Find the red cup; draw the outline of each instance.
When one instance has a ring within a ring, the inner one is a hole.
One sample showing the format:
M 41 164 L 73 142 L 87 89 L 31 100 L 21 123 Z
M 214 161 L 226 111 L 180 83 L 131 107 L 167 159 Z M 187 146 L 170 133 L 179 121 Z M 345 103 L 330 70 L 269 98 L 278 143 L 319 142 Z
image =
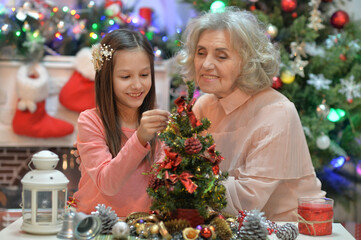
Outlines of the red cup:
M 308 198 L 304 197 L 298 199 L 298 223 L 299 233 L 301 234 L 317 236 L 330 235 L 332 234 L 333 212 L 333 206 L 334 202 L 333 199 L 327 198 Z

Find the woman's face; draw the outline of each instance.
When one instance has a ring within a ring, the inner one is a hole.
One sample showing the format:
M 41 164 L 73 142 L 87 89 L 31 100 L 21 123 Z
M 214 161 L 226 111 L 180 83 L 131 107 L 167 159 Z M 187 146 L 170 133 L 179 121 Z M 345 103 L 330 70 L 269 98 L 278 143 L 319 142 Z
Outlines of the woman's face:
M 144 50 L 140 49 L 122 50 L 116 52 L 113 57 L 114 59 L 113 84 L 114 88 L 114 92 L 116 96 L 117 104 L 118 108 L 125 110 L 126 109 L 131 109 L 136 110 L 140 107 L 149 91 L 151 87 L 151 68 L 149 59 L 147 55 Z
M 237 86 L 236 81 L 239 76 L 240 76 L 242 59 L 236 50 L 231 45 L 229 32 L 225 30 L 205 30 L 200 36 L 196 49 L 194 61 L 196 77 L 196 81 L 202 91 L 206 93 L 214 93 L 218 98 L 222 98 L 232 93 Z

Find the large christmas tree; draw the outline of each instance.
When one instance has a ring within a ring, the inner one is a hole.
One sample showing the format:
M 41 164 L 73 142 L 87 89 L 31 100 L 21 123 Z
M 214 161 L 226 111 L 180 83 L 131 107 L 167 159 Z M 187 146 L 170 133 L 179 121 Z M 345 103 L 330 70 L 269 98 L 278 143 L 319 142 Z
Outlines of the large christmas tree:
M 340 1 L 324 0 L 274 0 L 268 1 L 254 0 L 244 1 L 228 0 L 221 1 L 183 0 L 192 4 L 199 12 L 206 11 L 222 11 L 225 6 L 235 6 L 245 10 L 253 11 L 265 25 L 267 34 L 280 49 L 282 62 L 279 75 L 274 77 L 273 87 L 289 98 L 297 108 L 303 125 L 314 166 L 328 196 L 345 205 L 356 201 L 357 195 L 355 184 L 361 180 L 361 54 L 360 40 L 361 36 L 360 23 L 351 21 L 347 13 L 339 9 Z

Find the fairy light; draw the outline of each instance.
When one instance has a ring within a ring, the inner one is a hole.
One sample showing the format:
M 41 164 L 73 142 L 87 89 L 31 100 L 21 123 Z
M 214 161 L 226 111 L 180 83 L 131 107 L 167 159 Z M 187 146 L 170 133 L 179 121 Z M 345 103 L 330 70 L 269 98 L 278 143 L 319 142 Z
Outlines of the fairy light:
M 345 162 L 345 160 L 346 160 L 344 156 L 340 156 L 340 157 L 335 158 L 330 161 L 332 162 L 330 162 L 333 167 L 335 168 L 339 168 L 343 166 Z
M 56 32 L 55 35 L 55 37 L 59 39 L 60 41 L 62 38 L 61 33 L 60 32 Z
M 75 18 L 78 19 L 80 19 L 80 15 L 79 14 L 75 14 Z
M 92 25 L 92 29 L 96 30 L 97 28 L 98 30 L 98 24 L 97 23 L 93 23 Z
M 224 12 L 225 10 L 225 6 L 226 6 L 224 2 L 222 1 L 215 1 L 211 4 L 210 8 L 211 12 L 215 13 L 216 12 Z
M 15 35 L 18 37 L 21 35 L 21 31 L 16 31 Z
M 108 21 L 109 25 L 114 25 L 115 23 L 116 22 L 112 19 L 111 19 Z
M 54 7 L 52 10 L 54 13 L 58 12 L 59 8 L 58 7 Z
M 66 6 L 65 5 L 62 9 L 63 12 L 68 12 L 69 10 L 70 9 Z
M 133 24 L 137 24 L 139 21 L 139 19 L 135 17 L 131 20 Z
M 98 39 L 98 35 L 96 33 L 92 32 L 88 35 L 91 37 L 91 38 L 95 40 Z
M 74 16 L 76 14 L 76 10 L 71 10 L 70 14 Z

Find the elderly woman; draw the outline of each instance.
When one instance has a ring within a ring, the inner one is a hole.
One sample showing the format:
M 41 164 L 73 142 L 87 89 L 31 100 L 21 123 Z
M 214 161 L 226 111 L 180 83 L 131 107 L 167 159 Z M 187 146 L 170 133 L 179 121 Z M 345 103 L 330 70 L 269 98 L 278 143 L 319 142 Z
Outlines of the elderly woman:
M 294 213 L 297 207 L 297 198 L 302 197 L 325 197 L 325 192 L 321 191 L 321 183 L 317 178 L 312 164 L 304 133 L 297 111 L 293 103 L 280 93 L 272 88 L 272 77 L 277 75 L 280 62 L 279 52 L 266 36 L 263 26 L 250 12 L 229 8 L 223 13 L 207 13 L 190 21 L 183 35 L 184 45 L 177 58 L 182 66 L 182 72 L 186 79 L 195 81 L 203 92 L 207 93 L 198 99 L 194 107 L 194 111 L 198 118 L 208 118 L 211 122 L 210 132 L 215 139 L 216 147 L 222 154 L 225 160 L 220 164 L 221 170 L 229 172 L 229 179 L 224 183 L 226 187 L 228 204 L 225 211 L 232 214 L 236 214 L 241 210 L 259 209 L 265 213 L 268 219 L 280 221 L 293 221 L 297 219 Z

